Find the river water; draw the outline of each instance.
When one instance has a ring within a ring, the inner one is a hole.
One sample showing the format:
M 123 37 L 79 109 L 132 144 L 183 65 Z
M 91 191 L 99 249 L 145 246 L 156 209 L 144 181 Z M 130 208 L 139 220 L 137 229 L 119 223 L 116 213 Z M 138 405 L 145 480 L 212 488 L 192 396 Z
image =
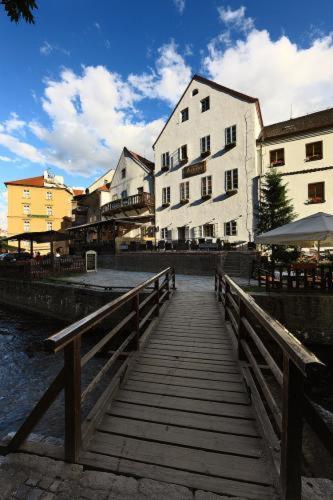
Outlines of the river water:
M 64 323 L 51 319 L 19 311 L 0 305 L 0 438 L 2 438 L 9 432 L 17 430 L 20 425 L 38 401 L 63 365 L 63 353 L 54 354 L 45 352 L 43 348 L 43 341 L 51 335 L 64 327 Z M 64 418 L 63 395 L 61 395 L 53 404 L 40 423 L 33 432 L 37 432 L 46 436 L 63 437 Z M 87 364 L 82 375 L 82 386 L 86 385 L 97 371 L 105 362 L 104 358 L 95 358 Z M 94 394 L 93 400 L 88 398 L 84 413 L 86 413 L 98 394 Z M 90 342 L 85 343 L 84 350 L 87 350 L 93 339 L 91 337 Z

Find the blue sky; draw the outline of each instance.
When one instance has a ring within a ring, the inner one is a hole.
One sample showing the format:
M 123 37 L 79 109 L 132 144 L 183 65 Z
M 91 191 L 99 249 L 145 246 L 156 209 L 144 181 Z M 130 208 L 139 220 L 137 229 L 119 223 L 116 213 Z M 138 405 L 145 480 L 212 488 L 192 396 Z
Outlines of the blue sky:
M 115 165 L 123 145 L 151 158 L 151 146 L 193 73 L 200 73 L 225 85 L 260 98 L 265 124 L 289 118 L 291 107 L 294 116 L 333 105 L 333 44 L 332 31 L 333 5 L 331 1 L 322 0 L 314 10 L 312 1 L 277 2 L 257 1 L 244 2 L 216 0 L 97 0 L 37 0 L 36 25 L 12 24 L 0 9 L 0 227 L 5 225 L 6 196 L 3 181 L 39 175 L 47 168 L 63 176 L 70 186 L 86 186 L 96 176 Z

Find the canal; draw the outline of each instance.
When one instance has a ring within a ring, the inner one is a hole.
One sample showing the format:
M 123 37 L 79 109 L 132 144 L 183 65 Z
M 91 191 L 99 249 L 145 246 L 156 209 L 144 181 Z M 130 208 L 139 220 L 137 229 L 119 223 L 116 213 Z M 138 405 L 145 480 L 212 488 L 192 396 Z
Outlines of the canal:
M 63 365 L 63 353 L 53 354 L 44 351 L 43 345 L 44 340 L 65 326 L 63 322 L 36 315 L 15 310 L 0 304 L 0 440 L 10 432 L 17 430 Z M 53 404 L 40 423 L 33 432 L 48 436 L 63 437 L 64 419 L 63 394 Z M 106 359 L 97 357 L 92 359 L 86 366 L 82 374 L 82 384 L 84 388 L 98 370 L 104 363 Z M 90 345 L 96 342 L 95 336 L 101 332 L 94 332 L 83 342 L 83 351 L 88 350 Z M 85 415 L 104 387 L 100 387 L 98 392 L 87 399 L 87 403 L 84 408 Z

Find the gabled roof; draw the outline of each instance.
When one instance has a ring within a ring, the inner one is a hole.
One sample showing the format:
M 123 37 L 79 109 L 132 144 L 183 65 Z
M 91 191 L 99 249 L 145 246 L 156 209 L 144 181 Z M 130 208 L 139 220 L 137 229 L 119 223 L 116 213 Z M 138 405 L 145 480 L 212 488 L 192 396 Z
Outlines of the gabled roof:
M 312 131 L 333 127 L 333 108 L 328 109 L 295 118 L 285 121 L 272 124 L 264 127 L 261 132 L 259 139 L 261 141 L 278 138 L 282 138 L 298 134 L 303 132 Z
M 105 184 L 104 184 L 98 188 L 97 189 L 97 190 L 102 191 L 107 191 L 108 193 L 110 186 L 111 183 L 107 183 Z
M 140 162 L 142 164 L 150 170 L 153 171 L 155 166 L 155 164 L 149 160 L 134 152 L 129 150 L 125 147 L 124 148 L 124 152 L 133 159 Z
M 236 98 L 246 102 L 255 104 L 259 120 L 261 127 L 263 127 L 263 122 L 262 117 L 259 100 L 258 98 L 250 96 L 221 85 L 211 80 L 205 78 L 199 75 L 195 74 L 192 78 L 178 101 L 169 117 L 153 145 L 153 150 L 163 132 L 181 101 L 186 93 L 188 89 L 193 81 L 197 81 L 211 87 L 212 88 Z
M 18 185 L 22 186 L 39 187 L 44 187 L 44 175 L 40 176 L 29 178 L 11 181 L 8 181 L 3 184 L 7 185 Z
M 73 189 L 73 192 L 74 196 L 79 196 L 85 193 L 86 192 L 82 189 Z

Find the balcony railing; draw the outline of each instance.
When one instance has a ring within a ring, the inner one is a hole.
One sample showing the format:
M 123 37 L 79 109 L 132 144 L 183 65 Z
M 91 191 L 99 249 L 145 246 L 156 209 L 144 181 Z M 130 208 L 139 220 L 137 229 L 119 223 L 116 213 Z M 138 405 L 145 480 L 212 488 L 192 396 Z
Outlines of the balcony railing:
M 105 216 L 109 215 L 113 215 L 120 212 L 124 210 L 132 210 L 146 208 L 154 208 L 154 196 L 149 193 L 142 193 L 111 201 L 101 207 L 101 215 Z

